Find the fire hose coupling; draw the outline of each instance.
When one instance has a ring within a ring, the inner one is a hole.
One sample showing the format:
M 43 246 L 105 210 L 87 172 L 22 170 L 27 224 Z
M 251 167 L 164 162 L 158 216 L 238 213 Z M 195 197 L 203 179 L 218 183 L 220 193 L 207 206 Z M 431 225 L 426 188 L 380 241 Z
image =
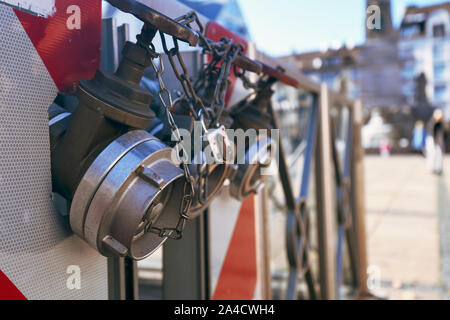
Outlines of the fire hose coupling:
M 193 142 L 194 150 L 192 150 L 192 160 L 188 166 L 190 172 L 194 179 L 194 195 L 189 213 L 189 218 L 192 219 L 196 218 L 208 208 L 212 201 L 218 194 L 222 188 L 226 179 L 230 176 L 232 167 L 229 163 L 233 162 L 234 149 L 234 145 L 228 136 L 224 126 L 214 129 L 207 130 L 202 136 L 199 132 L 203 132 L 203 127 L 196 123 L 194 133 L 192 138 L 198 140 Z M 202 141 L 202 143 L 197 142 Z
M 175 230 L 180 220 L 179 209 L 182 204 L 184 183 L 184 172 L 171 162 L 172 149 L 168 147 L 145 131 L 134 130 L 120 137 L 103 150 L 84 175 L 74 196 L 70 212 L 70 221 L 73 231 L 101 253 L 106 256 L 123 256 L 127 255 L 136 260 L 144 259 L 156 250 L 174 231 L 169 231 L 165 237 L 160 237 L 159 230 L 167 229 Z
M 154 96 L 139 86 L 146 68 L 155 66 L 154 59 L 161 58 L 151 43 L 159 29 L 195 46 L 199 38 L 191 29 L 135 1 L 109 1 L 115 6 L 140 18 L 144 23 L 141 34 L 137 36 L 137 43 L 127 42 L 124 48 L 122 61 L 114 74 L 98 71 L 92 80 L 82 80 L 76 93 L 79 103 L 70 120 L 60 124 L 58 118 L 49 120 L 58 123 L 50 126 L 53 187 L 54 192 L 70 203 L 70 225 L 74 232 L 105 256 L 128 256 L 137 260 L 146 258 L 169 238 L 180 239 L 187 219 L 193 196 L 192 180 L 188 168 L 172 162 L 173 149 L 144 130 L 149 128 L 155 116 L 149 106 Z
M 273 154 L 275 151 L 276 146 L 274 142 L 270 137 L 266 137 L 259 135 L 255 141 L 254 141 L 247 144 L 244 155 L 237 154 L 237 164 L 233 166 L 233 171 L 230 177 L 230 186 L 229 190 L 232 197 L 240 201 L 244 200 L 253 193 L 258 193 L 264 185 L 262 170 L 270 166 Z

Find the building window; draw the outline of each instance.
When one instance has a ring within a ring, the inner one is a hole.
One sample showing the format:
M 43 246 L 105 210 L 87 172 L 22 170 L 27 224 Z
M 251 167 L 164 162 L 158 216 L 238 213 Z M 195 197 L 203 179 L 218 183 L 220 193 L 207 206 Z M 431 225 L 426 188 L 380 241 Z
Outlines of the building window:
M 406 59 L 413 59 L 415 58 L 414 53 L 414 47 L 408 46 L 404 46 L 406 47 L 401 47 L 399 50 L 399 54 L 401 58 Z
M 412 84 L 410 82 L 402 87 L 402 94 L 406 97 L 413 97 L 414 95 L 414 88 Z
M 445 37 L 445 25 L 443 24 L 433 25 L 433 37 L 437 38 L 440 37 Z
M 444 48 L 443 44 L 435 44 L 433 47 L 433 56 L 435 60 L 441 60 L 443 59 L 445 55 L 444 54 L 445 46 Z
M 330 86 L 333 83 L 338 76 L 338 73 L 334 72 L 328 72 L 326 73 L 322 73 L 322 77 L 321 78 L 322 82 L 327 82 Z
M 441 64 L 436 64 L 434 67 L 434 77 L 436 80 L 443 79 L 445 76 L 446 67 L 445 64 L 439 63 Z
M 403 68 L 403 77 L 406 78 L 413 78 L 415 75 L 415 71 L 416 67 L 414 61 L 409 60 L 411 61 L 405 61 Z
M 340 65 L 341 61 L 339 57 L 331 57 L 326 59 L 325 60 L 325 66 L 331 67 Z
M 408 38 L 412 38 L 420 34 L 420 27 L 417 25 L 416 24 L 412 25 L 406 26 L 401 29 L 401 36 L 406 39 Z
M 421 23 L 425 21 L 426 19 L 426 15 L 423 13 L 419 13 L 415 14 L 410 14 L 406 16 L 405 21 L 408 23 Z
M 446 99 L 446 94 L 447 88 L 445 84 L 438 84 L 440 85 L 435 85 L 434 90 L 434 100 L 439 102 L 447 100 Z

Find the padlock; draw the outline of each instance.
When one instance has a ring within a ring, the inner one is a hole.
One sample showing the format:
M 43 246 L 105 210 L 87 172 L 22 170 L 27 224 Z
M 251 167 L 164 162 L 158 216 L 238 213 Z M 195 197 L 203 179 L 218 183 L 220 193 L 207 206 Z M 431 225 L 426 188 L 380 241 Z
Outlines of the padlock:
M 224 126 L 220 126 L 219 128 L 210 130 L 206 133 L 206 141 L 208 142 L 206 146 L 210 150 L 213 157 L 215 163 L 219 164 L 229 162 L 231 161 L 234 154 L 234 145 L 228 136 L 226 130 Z

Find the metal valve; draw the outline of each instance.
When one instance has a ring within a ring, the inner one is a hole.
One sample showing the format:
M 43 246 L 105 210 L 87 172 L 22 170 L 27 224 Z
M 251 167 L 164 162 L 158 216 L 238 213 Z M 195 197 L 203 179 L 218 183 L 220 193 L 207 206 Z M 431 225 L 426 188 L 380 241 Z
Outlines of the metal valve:
M 261 170 L 269 166 L 276 148 L 276 144 L 270 137 L 258 135 L 254 141 L 247 142 L 245 155 L 237 155 L 237 163 L 230 178 L 230 192 L 231 196 L 238 200 L 242 201 L 252 193 L 257 193 L 263 186 L 263 178 L 261 175 Z M 253 130 L 268 130 L 273 128 L 273 120 L 268 108 L 270 104 L 274 92 L 271 87 L 278 80 L 274 77 L 270 76 L 269 78 L 262 77 L 257 83 L 251 85 L 255 90 L 255 94 L 244 99 L 236 105 L 230 108 L 230 114 L 233 119 L 232 128 L 236 129 Z
M 243 100 L 233 107 L 232 116 L 234 120 L 233 127 L 237 128 L 261 130 L 262 129 L 269 129 L 273 127 L 272 118 L 268 111 L 268 107 L 274 93 L 272 86 L 278 79 L 271 77 L 270 78 L 261 80 L 257 83 L 256 94 L 255 96 L 247 98 Z
M 261 170 L 269 166 L 271 159 L 271 155 L 275 148 L 276 147 L 271 138 L 259 136 L 253 144 L 247 146 L 244 159 L 237 159 L 238 164 L 234 166 L 233 172 L 230 178 L 230 192 L 231 196 L 240 201 L 245 200 L 250 194 L 259 192 L 264 185 Z
M 136 43 L 127 42 L 123 50 L 123 58 L 115 74 L 98 71 L 92 80 L 82 80 L 76 94 L 80 103 L 65 128 L 60 125 L 50 127 L 52 140 L 52 172 L 54 192 L 70 203 L 70 224 L 74 232 L 105 256 L 128 256 L 137 260 L 147 257 L 169 238 L 180 238 L 191 202 L 190 183 L 186 172 L 172 162 L 172 149 L 144 130 L 150 127 L 155 115 L 149 108 L 153 96 L 139 86 L 146 67 L 154 66 L 153 60 L 160 56 L 154 50 L 152 41 L 158 29 L 193 45 L 199 40 L 197 34 L 190 29 L 138 2 L 137 1 L 108 1 L 122 10 L 133 14 L 145 23 Z

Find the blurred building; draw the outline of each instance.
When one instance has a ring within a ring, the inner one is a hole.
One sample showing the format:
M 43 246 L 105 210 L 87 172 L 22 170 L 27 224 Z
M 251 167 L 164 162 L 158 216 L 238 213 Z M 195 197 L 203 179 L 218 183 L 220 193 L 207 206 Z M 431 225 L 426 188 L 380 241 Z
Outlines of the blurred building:
M 423 79 L 421 84 L 425 89 L 425 93 L 428 100 L 432 105 L 443 109 L 446 114 L 446 119 L 450 119 L 450 2 L 442 4 L 424 7 L 418 7 L 412 6 L 407 8 L 400 28 L 399 53 L 403 61 L 402 75 L 404 83 L 402 88 L 404 95 L 408 97 L 408 102 L 411 104 L 421 103 L 413 93 L 418 90 L 416 78 L 422 75 Z
M 237 0 L 177 0 L 180 2 L 190 7 L 210 19 L 222 25 L 247 40 L 250 38 L 248 28 Z
M 373 5 L 378 6 L 381 10 L 381 28 L 369 29 L 366 23 L 366 42 L 361 48 L 361 52 L 358 62 L 358 67 L 361 77 L 361 97 L 366 107 L 369 108 L 381 107 L 400 108 L 405 106 L 405 100 L 402 94 L 401 62 L 399 58 L 397 45 L 398 41 L 398 32 L 393 26 L 392 21 L 391 0 L 367 0 L 366 7 Z
M 401 25 L 398 31 L 392 24 L 391 0 L 367 0 L 366 6 L 377 5 L 381 10 L 381 29 L 366 29 L 366 40 L 363 45 L 354 47 L 344 46 L 342 48 L 296 54 L 283 58 L 293 63 L 308 76 L 315 80 L 326 82 L 333 90 L 344 91 L 352 98 L 361 98 L 367 108 L 386 108 L 394 110 L 438 107 L 444 109 L 447 119 L 450 119 L 450 1 L 443 4 L 421 7 L 411 6 L 407 8 Z M 345 79 L 345 88 L 342 87 L 342 79 Z M 413 115 L 418 112 L 413 110 Z
M 392 25 L 391 8 L 391 0 L 367 0 L 367 7 L 375 4 L 381 8 L 381 29 L 366 29 L 366 41 L 363 45 L 354 47 L 346 45 L 338 49 L 329 49 L 322 51 L 295 54 L 284 59 L 296 64 L 298 68 L 315 80 L 326 82 L 332 89 L 346 93 L 352 98 L 360 98 L 364 101 L 364 105 L 369 108 L 378 107 L 402 107 L 405 100 L 402 95 L 401 63 L 398 54 L 397 44 L 398 40 L 398 33 Z
M 342 92 L 353 98 L 360 98 L 361 94 L 360 73 L 358 69 L 358 62 L 361 52 L 361 47 L 345 46 L 339 49 L 329 49 L 325 51 L 318 51 L 292 55 L 292 56 L 282 58 L 294 65 L 300 70 L 312 79 L 318 82 L 325 82 L 333 90 Z

